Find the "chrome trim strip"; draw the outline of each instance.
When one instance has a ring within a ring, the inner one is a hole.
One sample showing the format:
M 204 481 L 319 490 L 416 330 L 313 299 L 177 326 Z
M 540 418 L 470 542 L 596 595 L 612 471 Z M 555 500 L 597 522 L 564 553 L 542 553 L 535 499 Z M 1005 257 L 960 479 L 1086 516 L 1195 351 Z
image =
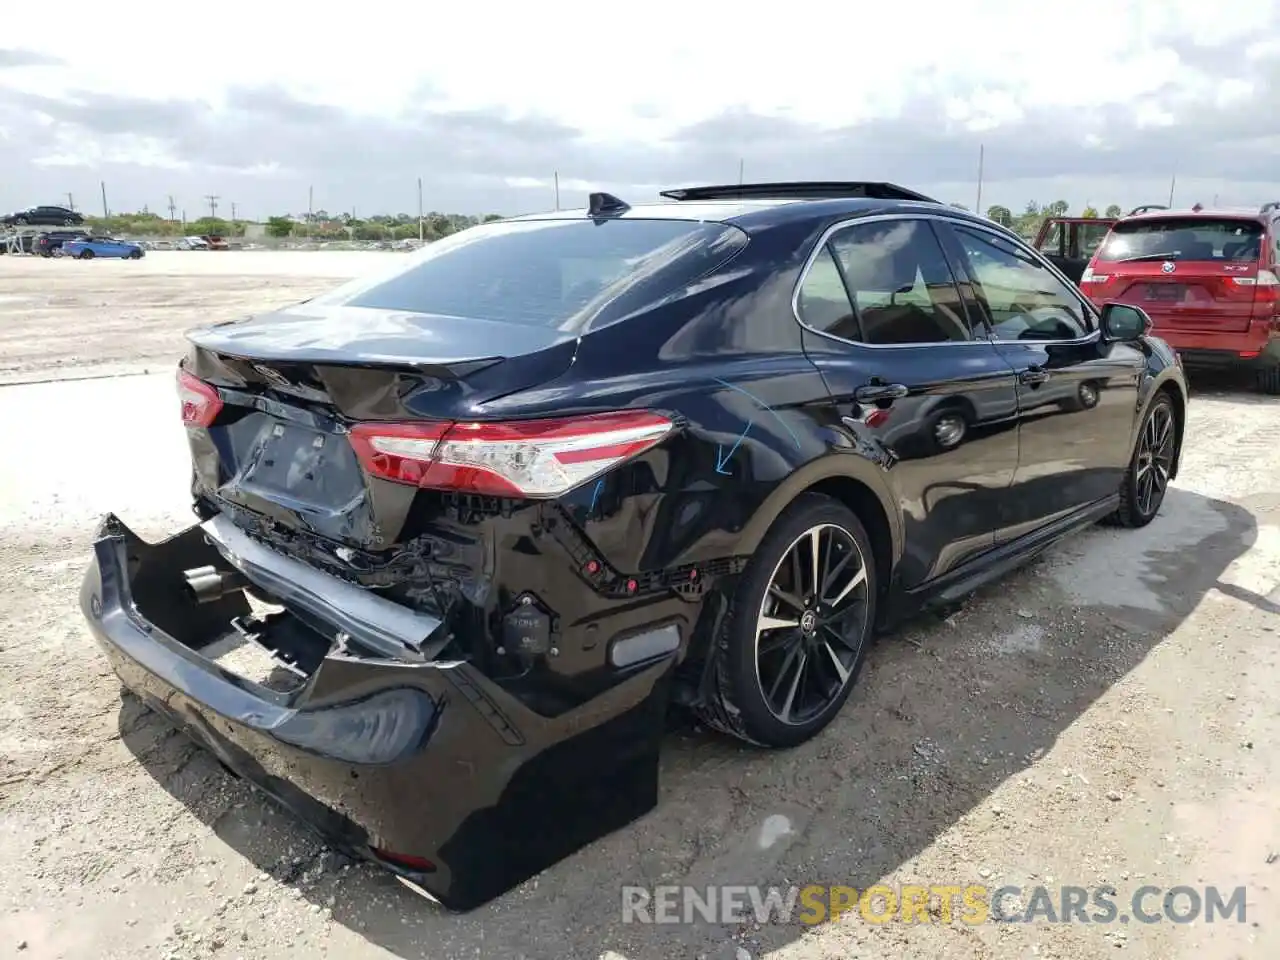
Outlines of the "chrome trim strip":
M 1097 319 L 1097 314 L 1092 305 L 1082 294 L 1074 290 L 1075 285 L 1050 262 L 1031 248 L 1019 237 L 1000 228 L 959 217 L 944 216 L 938 213 L 903 212 L 891 214 L 878 214 L 849 218 L 831 225 L 824 231 L 808 256 L 795 284 L 791 301 L 793 315 L 800 326 L 814 334 L 844 344 L 871 350 L 895 350 L 935 346 L 979 345 L 989 346 L 1000 343 L 1020 343 L 1024 341 L 1000 340 L 993 335 L 962 341 L 952 340 L 897 344 L 875 344 L 849 340 L 814 328 L 803 321 L 799 309 L 799 297 L 801 289 L 813 264 L 836 232 L 859 224 L 903 220 L 920 220 L 937 221 L 987 232 L 1032 254 L 1041 265 L 1049 270 L 1071 290 L 1087 313 Z M 1086 337 L 1072 340 L 1036 341 L 1057 345 L 1072 345 L 1085 344 L 1099 338 L 1100 330 L 1096 329 Z
M 225 559 L 253 583 L 285 604 L 292 604 L 348 633 L 351 637 L 388 656 L 404 660 L 407 650 L 421 660 L 424 644 L 441 626 L 442 620 L 378 596 L 363 588 L 321 571 L 301 561 L 277 552 L 251 539 L 226 516 L 219 514 L 201 524 L 203 532 Z

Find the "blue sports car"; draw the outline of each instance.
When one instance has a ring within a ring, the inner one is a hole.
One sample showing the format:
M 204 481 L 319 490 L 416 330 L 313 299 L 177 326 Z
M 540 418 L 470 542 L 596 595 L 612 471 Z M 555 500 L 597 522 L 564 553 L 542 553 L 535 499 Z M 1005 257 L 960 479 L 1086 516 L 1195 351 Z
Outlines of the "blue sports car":
M 62 248 L 63 255 L 80 259 L 90 259 L 96 257 L 110 257 L 128 259 L 141 259 L 144 255 L 144 249 L 136 243 L 108 238 L 97 237 L 77 239 L 63 243 Z

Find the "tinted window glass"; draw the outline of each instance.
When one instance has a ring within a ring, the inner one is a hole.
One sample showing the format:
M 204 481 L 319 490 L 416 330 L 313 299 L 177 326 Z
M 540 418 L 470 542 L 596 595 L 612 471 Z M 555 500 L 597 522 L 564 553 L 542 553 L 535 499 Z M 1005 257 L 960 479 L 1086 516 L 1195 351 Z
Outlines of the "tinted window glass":
M 1256 261 L 1259 257 L 1264 228 L 1257 220 L 1199 217 L 1179 218 L 1163 218 L 1116 223 L 1104 247 L 1099 252 L 1099 261 L 1138 260 L 1142 259 L 1180 261 Z
M 1092 257 L 1105 238 L 1110 229 L 1110 224 L 1103 223 L 1097 224 L 1086 224 L 1079 225 L 1078 243 L 1080 256 L 1086 258 Z
M 1040 251 L 1050 255 L 1064 255 L 1066 245 L 1064 241 L 1064 224 L 1060 221 L 1056 221 L 1049 227 L 1044 240 L 1039 246 Z
M 810 327 L 850 340 L 860 340 L 861 336 L 858 322 L 836 263 L 829 247 L 825 246 L 811 265 L 800 288 L 797 304 L 800 319 Z
M 863 342 L 881 345 L 958 341 L 970 339 L 967 320 L 954 279 L 933 230 L 925 220 L 895 220 L 856 224 L 833 235 L 828 246 L 841 267 L 855 310 Z M 855 340 L 854 332 L 836 334 Z
M 739 229 L 723 224 L 676 220 L 621 219 L 598 222 L 583 219 L 522 221 L 479 225 L 429 245 L 389 276 L 356 280 L 312 301 L 319 304 L 398 310 L 571 328 L 588 319 L 606 304 L 624 303 L 637 310 L 637 295 L 648 303 L 671 294 L 744 246 L 747 236 Z
M 1089 327 L 1083 305 L 1066 284 L 1011 242 L 988 233 L 956 227 L 955 233 L 968 261 L 971 274 L 976 282 L 977 292 L 989 308 L 995 336 L 1003 340 L 1069 340 L 1087 336 Z

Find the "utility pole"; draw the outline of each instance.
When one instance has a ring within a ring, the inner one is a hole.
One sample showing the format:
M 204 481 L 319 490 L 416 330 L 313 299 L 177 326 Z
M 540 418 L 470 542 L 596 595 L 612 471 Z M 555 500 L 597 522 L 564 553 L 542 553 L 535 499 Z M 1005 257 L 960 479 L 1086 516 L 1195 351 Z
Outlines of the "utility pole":
M 168 199 L 168 204 L 169 220 L 172 221 L 176 220 L 176 205 L 173 196 L 169 194 Z
M 210 218 L 212 219 L 216 218 L 217 202 L 220 197 L 217 195 L 205 195 L 205 199 L 208 201 L 210 209 Z
M 308 228 L 307 234 L 309 238 L 312 234 L 314 216 L 313 195 L 313 186 L 309 186 L 308 191 L 308 218 L 307 216 Z
M 105 188 L 105 182 L 100 180 L 100 185 L 103 207 L 103 215 L 104 219 L 109 218 L 109 213 Z
M 68 200 L 68 208 L 74 212 L 75 210 L 74 202 L 72 193 L 68 192 L 66 195 Z
M 744 159 L 740 159 L 739 166 L 738 185 L 741 186 L 744 182 Z
M 236 220 L 236 205 L 233 201 L 230 205 L 231 211 L 231 221 L 234 223 Z
M 982 188 L 984 172 L 985 146 L 980 144 L 978 166 L 977 193 L 975 209 L 975 213 L 981 215 L 982 209 Z
M 560 210 L 560 196 L 558 175 L 558 171 L 553 174 L 554 182 L 555 208 L 556 212 Z
M 1169 191 L 1168 206 L 1172 208 L 1176 181 L 1176 167 L 1171 177 L 1171 182 Z
M 420 176 L 417 180 L 418 200 L 418 213 L 419 241 L 424 242 L 423 196 L 422 191 L 422 180 Z

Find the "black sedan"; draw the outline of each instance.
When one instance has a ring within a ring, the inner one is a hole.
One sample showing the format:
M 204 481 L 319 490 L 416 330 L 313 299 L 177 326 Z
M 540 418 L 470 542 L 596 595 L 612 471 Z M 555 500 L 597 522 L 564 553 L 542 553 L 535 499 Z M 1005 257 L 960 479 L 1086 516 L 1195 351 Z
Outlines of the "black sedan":
M 1188 394 L 1180 365 L 1139 308 L 1116 304 L 1097 311 L 1057 269 L 1007 229 L 883 182 L 690 187 L 639 207 L 596 193 L 589 208 L 487 223 L 426 247 L 389 278 L 358 280 L 291 308 L 194 331 L 177 383 L 192 458 L 195 525 L 158 544 L 144 542 L 113 514 L 102 523 L 80 601 L 93 633 L 126 687 L 247 779 L 355 854 L 380 864 L 410 886 L 458 910 L 477 906 L 655 805 L 665 711 L 676 701 L 742 741 L 779 749 L 805 742 L 831 723 L 855 684 L 873 633 L 931 603 L 956 599 L 1062 538 L 1099 521 L 1136 528 L 1154 519 L 1179 465 Z
M 4 216 L 0 221 L 6 226 L 70 226 L 81 225 L 85 222 L 82 214 L 64 207 L 41 205 L 10 213 Z

